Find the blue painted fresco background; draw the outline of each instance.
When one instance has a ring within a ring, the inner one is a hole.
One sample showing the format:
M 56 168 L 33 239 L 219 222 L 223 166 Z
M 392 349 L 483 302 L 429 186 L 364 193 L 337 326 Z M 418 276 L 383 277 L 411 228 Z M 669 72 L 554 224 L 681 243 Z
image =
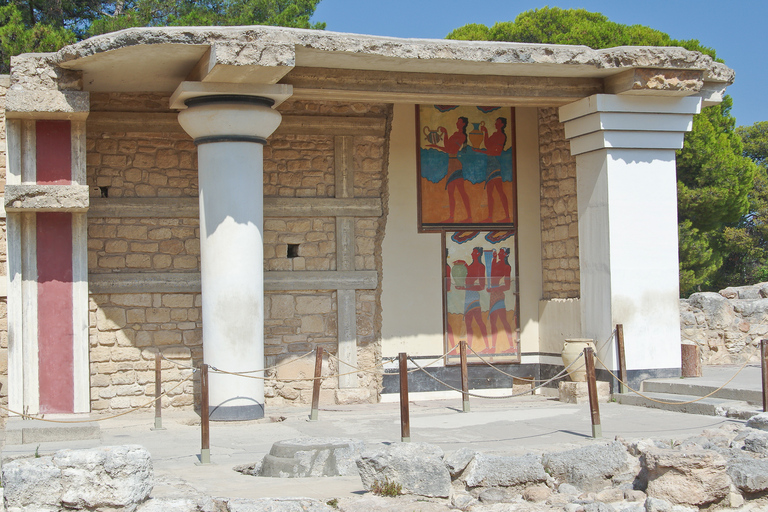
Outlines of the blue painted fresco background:
M 421 175 L 432 183 L 437 183 L 446 177 L 449 157 L 445 152 L 430 148 L 421 148 Z M 477 152 L 467 146 L 458 153 L 458 157 L 463 166 L 463 175 L 465 179 L 474 184 L 483 183 L 487 176 L 487 156 L 483 153 Z M 513 178 L 512 151 L 510 147 L 502 153 L 498 158 L 501 165 L 501 174 L 503 182 L 511 182 Z

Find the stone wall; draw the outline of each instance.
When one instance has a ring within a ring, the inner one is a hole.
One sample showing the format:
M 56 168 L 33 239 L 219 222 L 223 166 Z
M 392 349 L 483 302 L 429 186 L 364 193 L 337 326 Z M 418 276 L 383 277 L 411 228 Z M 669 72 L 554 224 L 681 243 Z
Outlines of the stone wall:
M 8 340 L 7 297 L 4 293 L 0 298 L 0 404 L 7 406 L 8 402 Z M 7 153 L 5 119 L 5 96 L 10 84 L 9 75 L 0 75 L 0 196 L 4 195 L 6 178 L 7 160 Z M 7 275 L 7 265 L 6 222 L 5 213 L 0 219 L 0 279 L 5 280 Z M 5 416 L 4 410 L 0 415 Z
M 121 410 L 147 402 L 154 394 L 154 355 L 158 350 L 180 365 L 199 365 L 202 361 L 201 301 L 198 293 L 91 294 L 91 340 L 92 404 L 93 410 Z M 168 97 L 156 94 L 92 94 L 91 119 L 114 112 L 112 124 L 94 121 L 87 133 L 88 182 L 92 198 L 106 204 L 128 198 L 167 198 L 169 204 L 178 198 L 197 197 L 197 157 L 193 142 L 172 123 L 153 128 L 149 115 L 176 115 L 168 110 Z M 173 273 L 199 280 L 200 258 L 198 218 L 187 213 L 177 217 L 88 216 L 89 274 L 96 276 L 142 273 L 150 280 L 153 273 Z M 267 291 L 265 299 L 265 353 L 267 366 L 284 363 L 321 347 L 336 355 L 338 331 L 335 290 Z M 335 198 L 334 135 L 277 132 L 264 148 L 264 197 Z M 264 271 L 337 271 L 336 218 L 335 217 L 266 217 L 264 224 Z M 354 197 L 382 197 L 385 170 L 386 138 L 383 130 L 380 136 L 351 135 Z M 380 321 L 376 290 L 357 292 L 358 366 L 371 366 L 379 362 Z M 290 101 L 279 107 L 283 115 L 362 117 L 386 118 L 392 114 L 388 106 Z M 382 218 L 356 218 L 354 224 L 355 259 L 354 270 L 382 270 L 376 255 L 382 236 Z M 269 379 L 264 387 L 268 403 L 307 403 L 311 398 L 311 382 L 278 383 Z M 348 394 L 376 401 L 381 379 L 362 374 L 359 381 L 364 391 L 356 394 L 337 389 L 336 378 L 324 383 L 325 400 L 348 401 Z M 175 388 L 163 406 L 186 407 L 196 402 L 197 378 Z M 176 386 L 190 371 L 164 360 L 164 390 Z M 315 357 L 309 356 L 296 363 L 289 374 L 311 375 Z M 135 132 L 120 131 L 119 116 L 125 111 L 148 114 L 132 118 Z M 338 373 L 338 364 L 331 358 L 325 373 Z M 297 246 L 297 254 L 288 254 L 290 245 Z M 278 371 L 268 375 L 282 378 Z
M 579 283 L 578 210 L 576 192 L 576 160 L 570 153 L 570 143 L 565 139 L 564 125 L 558 121 L 558 108 L 538 108 L 539 126 L 539 149 L 541 185 L 541 201 L 540 205 L 542 245 L 543 299 L 564 298 L 579 298 Z
M 768 283 L 759 283 L 752 286 L 726 288 L 718 293 L 710 292 L 693 293 L 688 299 L 680 300 L 681 324 L 681 342 L 687 344 L 695 344 L 699 347 L 703 364 L 742 364 L 748 359 L 753 362 L 759 361 L 759 345 L 761 339 L 768 337 Z

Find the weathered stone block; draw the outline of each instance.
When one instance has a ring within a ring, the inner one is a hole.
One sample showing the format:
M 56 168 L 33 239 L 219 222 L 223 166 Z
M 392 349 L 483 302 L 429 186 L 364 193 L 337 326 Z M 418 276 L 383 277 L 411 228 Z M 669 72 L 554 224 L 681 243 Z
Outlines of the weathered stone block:
M 588 403 L 589 399 L 587 382 L 579 382 L 562 381 L 558 384 L 559 396 L 560 402 L 575 404 Z M 606 403 L 609 402 L 611 396 L 610 391 L 610 383 L 597 380 L 598 402 Z
M 443 451 L 439 447 L 423 443 L 395 443 L 373 452 L 365 453 L 356 461 L 364 487 L 370 491 L 376 481 L 382 483 L 386 480 L 402 485 L 402 491 L 407 494 L 414 494 L 435 497 L 448 497 L 451 492 L 451 479 L 448 470 L 443 462 Z
M 680 451 L 669 449 L 654 448 L 645 452 L 641 459 L 641 463 L 647 474 L 648 481 L 647 492 L 649 497 L 664 499 L 674 503 L 697 506 L 706 505 L 720 500 L 728 494 L 731 482 L 726 471 L 726 460 L 716 452 L 708 450 L 692 450 Z

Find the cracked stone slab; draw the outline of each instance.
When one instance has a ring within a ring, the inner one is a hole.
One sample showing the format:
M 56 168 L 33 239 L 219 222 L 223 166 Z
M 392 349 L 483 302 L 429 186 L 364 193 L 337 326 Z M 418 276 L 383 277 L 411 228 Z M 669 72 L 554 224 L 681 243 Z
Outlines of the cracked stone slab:
M 6 185 L 4 200 L 6 212 L 43 211 L 68 212 L 82 212 L 87 211 L 89 204 L 89 187 L 85 185 L 52 185 L 23 184 L 19 185 Z

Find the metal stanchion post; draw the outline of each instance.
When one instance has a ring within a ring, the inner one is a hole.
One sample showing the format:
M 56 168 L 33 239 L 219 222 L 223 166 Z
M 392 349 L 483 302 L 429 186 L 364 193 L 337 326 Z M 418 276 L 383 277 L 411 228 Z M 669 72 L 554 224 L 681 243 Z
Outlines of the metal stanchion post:
M 402 351 L 399 355 L 399 371 L 400 393 L 401 428 L 401 442 L 410 442 L 410 428 L 409 413 L 408 390 L 407 354 Z
M 166 430 L 162 425 L 161 397 L 162 391 L 162 379 L 161 375 L 162 359 L 160 352 L 158 351 L 155 356 L 155 414 L 154 427 L 150 430 Z
M 628 383 L 626 360 L 624 342 L 623 324 L 616 324 L 616 333 L 617 349 L 619 368 L 619 376 L 623 383 L 619 383 L 620 393 L 626 393 L 629 391 L 624 383 Z
M 316 357 L 314 375 L 313 387 L 312 406 L 309 421 L 318 421 L 319 400 L 321 381 L 323 348 L 319 346 L 316 349 Z
M 462 409 L 464 413 L 470 412 L 470 406 L 468 390 L 468 380 L 467 357 L 467 345 L 466 341 L 460 341 L 460 350 L 461 372 L 462 398 Z
M 593 438 L 598 438 L 602 437 L 600 417 L 598 401 L 598 395 L 596 383 L 596 379 L 593 348 L 587 346 L 584 350 L 585 363 L 587 374 L 588 391 L 592 425 L 592 434 Z
M 201 447 L 200 464 L 210 464 L 210 448 L 209 425 L 209 401 L 208 378 L 208 365 L 204 363 L 201 367 Z

